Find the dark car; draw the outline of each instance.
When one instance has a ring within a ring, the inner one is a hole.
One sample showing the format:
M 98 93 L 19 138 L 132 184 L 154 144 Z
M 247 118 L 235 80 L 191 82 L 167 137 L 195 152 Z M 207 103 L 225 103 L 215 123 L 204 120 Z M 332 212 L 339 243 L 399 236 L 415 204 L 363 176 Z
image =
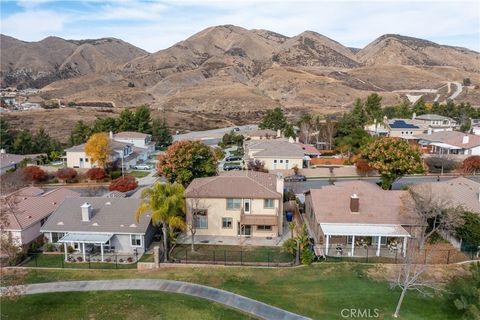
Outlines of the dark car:
M 227 162 L 240 161 L 242 160 L 242 157 L 238 156 L 229 156 L 225 158 L 226 163 Z
M 284 181 L 287 182 L 301 182 L 306 181 L 306 177 L 303 175 L 291 175 L 293 176 L 288 176 L 284 178 Z
M 242 166 L 241 165 L 225 164 L 224 163 L 223 170 L 227 171 L 234 170 L 242 170 Z

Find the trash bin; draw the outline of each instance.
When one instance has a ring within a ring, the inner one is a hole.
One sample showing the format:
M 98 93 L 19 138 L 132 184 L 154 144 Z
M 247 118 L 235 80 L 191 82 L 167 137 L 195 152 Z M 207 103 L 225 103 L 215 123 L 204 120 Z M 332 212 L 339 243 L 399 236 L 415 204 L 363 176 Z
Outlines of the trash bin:
M 289 223 L 290 222 L 293 220 L 293 213 L 291 211 L 287 211 L 286 214 L 286 219 Z

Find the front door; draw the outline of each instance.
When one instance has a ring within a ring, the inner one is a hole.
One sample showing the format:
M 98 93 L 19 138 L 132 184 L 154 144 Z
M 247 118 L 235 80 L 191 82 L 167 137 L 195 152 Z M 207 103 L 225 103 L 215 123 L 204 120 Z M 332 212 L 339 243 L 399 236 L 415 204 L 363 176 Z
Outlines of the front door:
M 251 236 L 251 225 L 244 225 L 243 235 L 244 234 L 246 236 Z

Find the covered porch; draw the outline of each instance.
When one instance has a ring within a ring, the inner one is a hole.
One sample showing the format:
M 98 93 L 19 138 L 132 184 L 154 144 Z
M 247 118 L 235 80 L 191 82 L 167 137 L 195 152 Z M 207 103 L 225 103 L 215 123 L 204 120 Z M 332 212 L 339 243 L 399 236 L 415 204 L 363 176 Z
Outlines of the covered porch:
M 94 253 L 98 250 L 100 254 L 100 261 L 104 263 L 104 257 L 105 251 L 111 250 L 110 240 L 114 234 L 89 234 L 73 233 L 69 233 L 58 240 L 59 243 L 63 243 L 64 249 L 64 257 L 65 261 L 68 261 L 68 245 L 72 246 L 77 252 L 77 254 L 82 256 L 85 262 L 87 255 L 89 256 Z
M 353 257 L 358 256 L 364 256 L 366 252 L 370 249 L 375 252 L 375 256 L 395 256 L 399 251 L 405 257 L 407 246 L 407 240 L 410 235 L 401 225 L 356 224 L 321 223 L 320 226 L 324 235 L 325 255 L 345 255 Z M 367 250 L 358 250 L 363 248 Z
M 431 148 L 432 146 L 431 153 L 438 154 L 461 154 L 463 153 L 462 148 L 448 144 L 444 143 L 436 142 L 432 142 L 434 143 L 430 143 Z

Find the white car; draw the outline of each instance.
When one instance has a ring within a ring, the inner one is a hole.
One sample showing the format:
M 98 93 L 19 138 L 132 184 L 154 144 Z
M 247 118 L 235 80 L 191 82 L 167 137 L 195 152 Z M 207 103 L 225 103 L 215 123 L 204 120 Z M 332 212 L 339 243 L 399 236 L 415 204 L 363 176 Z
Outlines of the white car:
M 139 170 L 150 170 L 152 169 L 151 166 L 147 165 L 138 165 L 134 166 L 134 169 Z

